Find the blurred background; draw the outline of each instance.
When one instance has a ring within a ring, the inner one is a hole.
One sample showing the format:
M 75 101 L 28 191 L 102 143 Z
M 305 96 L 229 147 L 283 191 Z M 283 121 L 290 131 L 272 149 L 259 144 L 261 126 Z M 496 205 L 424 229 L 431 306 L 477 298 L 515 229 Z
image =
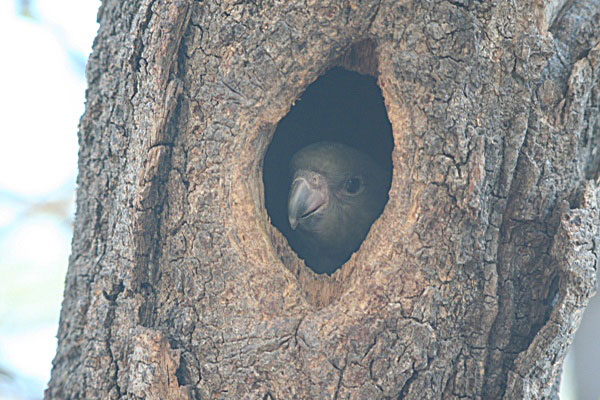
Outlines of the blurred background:
M 0 120 L 2 124 L 0 147 L 0 399 L 41 399 L 50 374 L 51 362 L 56 349 L 56 334 L 70 247 L 74 209 L 73 205 L 78 152 L 77 131 L 78 121 L 84 109 L 85 66 L 97 28 L 96 15 L 100 0 L 0 0 L 0 52 L 3 60 L 0 64 Z
M 0 400 L 41 399 L 50 374 L 51 364 L 56 348 L 56 334 L 71 241 L 78 145 L 77 140 L 78 121 L 84 110 L 85 66 L 97 28 L 96 15 L 100 0 L 0 0 L 0 50 L 4 61 L 0 65 L 0 104 L 2 128 L 0 147 Z M 600 297 L 596 296 L 588 309 L 565 367 L 561 389 L 561 398 L 569 400 L 600 400 Z

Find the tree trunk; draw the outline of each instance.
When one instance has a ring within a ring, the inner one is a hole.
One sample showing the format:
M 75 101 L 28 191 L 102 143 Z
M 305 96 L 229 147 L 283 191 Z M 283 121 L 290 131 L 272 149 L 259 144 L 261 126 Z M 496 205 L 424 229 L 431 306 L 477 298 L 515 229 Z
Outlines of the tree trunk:
M 80 153 L 75 230 L 58 337 L 59 345 L 46 398 L 57 399 L 295 399 L 446 399 L 455 398 L 510 399 L 556 397 L 563 358 L 595 286 L 600 217 L 600 190 L 597 184 L 600 166 L 600 6 L 596 0 L 483 2 L 473 1 L 228 1 L 104 0 L 99 13 L 100 28 L 89 63 L 86 111 L 80 123 Z M 358 252 L 332 276 L 314 274 L 300 261 L 268 219 L 263 194 L 262 161 L 277 124 L 311 82 L 336 65 L 377 77 L 393 129 L 393 178 L 386 209 L 373 226 Z

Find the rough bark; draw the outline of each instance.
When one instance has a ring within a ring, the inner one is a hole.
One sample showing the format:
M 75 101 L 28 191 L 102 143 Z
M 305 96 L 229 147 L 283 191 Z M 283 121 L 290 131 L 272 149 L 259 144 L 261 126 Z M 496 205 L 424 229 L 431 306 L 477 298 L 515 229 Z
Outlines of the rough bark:
M 597 1 L 513 1 L 509 2 L 354 0 L 235 2 L 228 1 L 104 0 L 99 13 L 100 28 L 89 63 L 86 112 L 80 123 L 80 154 L 75 231 L 58 336 L 59 344 L 46 399 L 147 398 L 291 399 L 296 398 L 510 399 L 555 397 L 563 359 L 587 301 L 594 291 L 599 243 L 600 193 L 597 182 L 600 166 L 600 7 Z M 310 83 L 335 64 L 377 76 L 394 132 L 393 177 L 390 200 L 357 254 L 331 277 L 315 275 L 298 260 L 266 216 L 261 176 L 262 160 L 277 123 Z

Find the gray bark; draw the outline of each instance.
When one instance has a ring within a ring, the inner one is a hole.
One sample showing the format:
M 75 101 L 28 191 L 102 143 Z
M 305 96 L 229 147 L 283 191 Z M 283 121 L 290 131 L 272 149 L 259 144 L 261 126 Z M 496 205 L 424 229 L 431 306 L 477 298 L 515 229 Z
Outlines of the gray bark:
M 100 28 L 89 63 L 86 111 L 80 123 L 80 152 L 75 231 L 58 336 L 59 344 L 46 399 L 178 398 L 337 399 L 510 399 L 555 397 L 563 359 L 595 284 L 599 244 L 600 192 L 597 182 L 600 166 L 600 7 L 597 1 L 451 1 L 338 0 L 241 2 L 141 0 L 124 2 L 104 0 L 99 14 Z M 268 220 L 263 199 L 261 161 L 278 122 L 310 83 L 335 64 L 378 77 L 394 133 L 393 172 L 390 200 L 357 253 L 334 276 L 315 275 L 302 264 Z

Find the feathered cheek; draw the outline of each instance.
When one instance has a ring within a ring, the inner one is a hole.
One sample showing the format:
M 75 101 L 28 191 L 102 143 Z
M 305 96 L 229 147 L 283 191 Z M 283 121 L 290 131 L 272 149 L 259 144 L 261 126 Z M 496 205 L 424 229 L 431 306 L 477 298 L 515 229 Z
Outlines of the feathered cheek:
M 352 230 L 356 228 L 356 224 L 360 223 L 360 217 L 363 211 L 361 205 L 360 198 L 345 196 L 342 195 L 342 200 L 337 200 L 332 208 L 336 210 L 331 213 L 335 215 L 335 223 L 340 226 L 342 226 Z
M 348 195 L 343 192 L 344 191 L 339 189 L 337 190 L 331 190 L 333 203 L 334 202 L 339 206 L 343 207 L 344 205 L 348 203 L 350 199 Z

